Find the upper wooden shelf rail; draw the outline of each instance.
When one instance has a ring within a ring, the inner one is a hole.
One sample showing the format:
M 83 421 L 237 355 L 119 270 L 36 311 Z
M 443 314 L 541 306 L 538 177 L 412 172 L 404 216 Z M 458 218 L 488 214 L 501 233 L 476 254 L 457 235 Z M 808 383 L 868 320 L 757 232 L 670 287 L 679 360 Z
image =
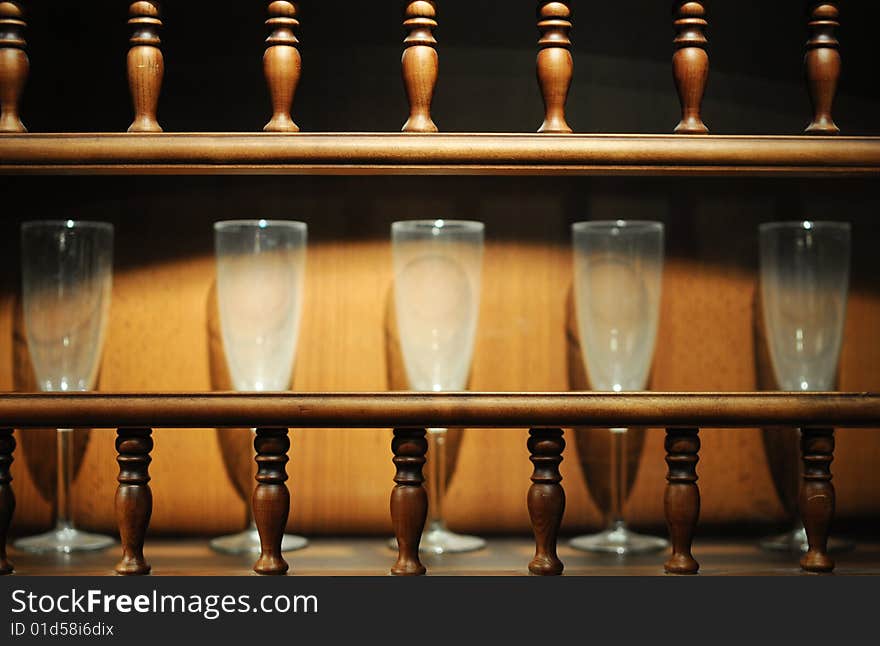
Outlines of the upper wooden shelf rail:
M 356 428 L 414 427 L 499 427 L 646 426 L 753 427 L 762 425 L 880 427 L 880 393 L 784 393 L 780 392 L 730 393 L 671 393 L 649 392 L 623 393 L 572 392 L 557 393 L 471 392 L 449 393 L 388 392 L 365 393 L 287 393 L 119 394 L 85 393 L 0 394 L 0 425 L 19 428 L 72 427 L 116 428 L 121 427 L 278 427 L 311 428 L 341 427 Z
M 370 174 L 617 175 L 726 175 L 851 176 L 880 174 L 880 137 L 740 136 L 620 135 L 299 133 L 295 136 L 269 133 L 182 133 L 148 134 L 99 133 L 91 134 L 0 134 L 0 174 Z
M 253 569 L 260 574 L 284 574 L 289 568 L 281 553 L 281 539 L 290 513 L 286 467 L 290 446 L 289 427 L 394 427 L 391 449 L 396 471 L 390 505 L 392 522 L 398 545 L 398 559 L 390 571 L 397 575 L 425 574 L 417 550 L 428 512 L 422 472 L 427 449 L 426 427 L 529 427 L 528 449 L 534 468 L 527 503 L 537 548 L 528 570 L 537 575 L 555 575 L 564 571 L 555 546 L 566 503 L 559 469 L 565 446 L 563 426 L 660 426 L 666 428 L 667 483 L 664 506 L 673 550 L 664 568 L 674 574 L 693 574 L 700 568 L 691 551 L 700 505 L 697 471 L 701 427 L 800 426 L 803 469 L 800 504 L 810 548 L 800 563 L 807 572 L 830 572 L 835 565 L 826 550 L 835 497 L 830 466 L 833 459 L 835 426 L 880 426 L 880 395 L 867 393 L 495 393 L 291 393 L 129 394 L 85 393 L 0 394 L 0 574 L 9 574 L 13 568 L 6 556 L 6 536 L 15 506 L 10 469 L 16 444 L 13 427 L 115 427 L 119 485 L 115 500 L 123 554 L 115 570 L 121 574 L 145 574 L 151 571 L 142 551 L 152 508 L 149 469 L 153 427 L 256 427 L 254 446 L 258 466 L 252 511 L 261 537 L 262 552 Z
M 544 121 L 535 135 L 450 134 L 426 136 L 439 131 L 430 112 L 439 70 L 438 43 L 434 36 L 439 1 L 419 0 L 403 2 L 404 47 L 402 73 L 410 111 L 402 131 L 419 135 L 408 138 L 386 134 L 301 134 L 291 114 L 302 65 L 297 36 L 301 15 L 296 1 L 276 0 L 267 3 L 268 16 L 264 71 L 273 113 L 264 129 L 275 137 L 230 133 L 148 136 L 162 131 L 158 111 L 164 71 L 160 1 L 131 1 L 129 9 L 130 43 L 127 64 L 134 114 L 128 136 L 111 134 L 3 136 L 0 140 L 0 173 L 206 173 L 210 172 L 371 173 L 471 173 L 786 174 L 876 174 L 880 169 L 880 138 L 850 138 L 833 141 L 783 137 L 711 137 L 700 112 L 709 72 L 706 1 L 686 0 L 673 1 L 672 75 L 681 103 L 681 119 L 671 136 L 610 135 L 600 136 L 573 135 L 564 112 L 572 77 L 573 64 L 569 34 L 572 28 L 571 1 L 537 1 L 538 32 L 537 76 L 545 107 Z M 841 68 L 838 39 L 838 1 L 808 2 L 805 75 L 814 111 L 805 135 L 835 135 L 840 132 L 831 115 Z M 0 132 L 26 133 L 18 111 L 29 69 L 25 37 L 25 1 L 0 1 Z

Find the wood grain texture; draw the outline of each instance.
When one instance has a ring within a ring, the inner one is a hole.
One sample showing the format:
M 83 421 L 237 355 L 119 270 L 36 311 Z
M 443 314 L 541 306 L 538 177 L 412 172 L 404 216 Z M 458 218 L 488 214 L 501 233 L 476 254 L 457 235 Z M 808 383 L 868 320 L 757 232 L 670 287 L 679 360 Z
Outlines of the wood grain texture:
M 281 546 L 290 511 L 290 494 L 285 483 L 288 479 L 286 467 L 290 445 L 287 428 L 265 428 L 261 427 L 256 430 L 254 446 L 258 468 L 256 476 L 257 484 L 253 494 L 253 515 L 260 537 L 261 553 L 253 569 L 257 574 L 272 575 L 281 575 L 286 573 L 289 567 L 282 555 Z
M 806 129 L 806 133 L 812 135 L 838 135 L 840 130 L 833 120 L 832 111 L 841 72 L 840 44 L 836 36 L 836 30 L 840 26 L 838 2 L 819 2 L 811 1 L 808 26 L 809 38 L 806 45 L 805 66 L 807 86 L 813 109 L 813 119 Z
M 696 467 L 699 457 L 700 441 L 697 428 L 667 428 L 665 445 L 667 468 L 667 483 L 664 499 L 664 507 L 671 545 L 671 554 L 664 567 L 666 572 L 674 574 L 696 574 L 700 568 L 691 551 L 694 533 L 699 518 L 700 504 L 700 496 L 697 481 Z
M 570 2 L 542 1 L 538 3 L 538 28 L 541 35 L 538 43 L 539 51 L 537 57 L 537 77 L 545 108 L 545 117 L 538 133 L 571 133 L 572 129 L 567 123 L 565 115 L 565 106 L 572 80 L 574 67 L 571 51 L 572 44 L 569 35 L 572 26 Z
M 394 438 L 392 442 L 393 462 L 396 468 L 394 480 L 395 484 L 391 494 L 390 505 L 392 524 L 398 547 L 398 559 L 391 569 L 391 574 L 398 576 L 414 576 L 426 574 L 426 569 L 419 559 L 419 545 L 427 516 L 428 506 L 427 494 L 423 486 L 424 480 L 422 470 L 426 460 L 425 455 L 427 450 L 426 429 L 394 429 Z
M 133 102 L 135 117 L 127 132 L 148 132 L 157 133 L 163 131 L 157 120 L 158 105 L 164 73 L 164 60 L 159 32 L 162 26 L 160 15 L 160 2 L 152 0 L 148 1 L 139 0 L 130 4 L 128 23 L 132 30 L 127 61 L 129 87 Z
M 119 465 L 118 486 L 115 498 L 115 509 L 122 546 L 122 558 L 115 568 L 116 573 L 123 575 L 148 575 L 151 569 L 144 556 L 144 542 L 152 511 L 152 494 L 149 484 L 149 465 L 151 461 L 150 453 L 153 448 L 152 429 L 146 428 L 120 428 L 117 433 L 116 448 L 118 454 L 117 461 Z
M 103 133 L 86 134 L 0 134 L 0 174 L 187 174 L 422 175 L 591 175 L 664 176 L 670 175 L 748 177 L 880 175 L 880 137 L 821 138 L 805 136 L 736 136 L 620 135 L 352 133 L 301 133 L 295 138 L 275 133 L 169 133 L 161 136 Z
M 266 41 L 267 47 L 263 59 L 264 73 L 271 97 L 273 115 L 263 129 L 268 132 L 298 132 L 299 128 L 291 118 L 291 111 L 301 72 L 301 56 L 297 48 L 298 42 L 295 31 L 299 26 L 297 2 L 277 1 L 270 2 L 268 9 L 269 19 L 265 22 L 271 33 Z
M 437 43 L 433 33 L 438 24 L 436 20 L 436 3 L 432 0 L 419 0 L 405 3 L 404 27 L 408 31 L 404 43 L 405 47 L 402 59 L 402 74 L 411 114 L 401 130 L 408 133 L 437 133 L 438 129 L 431 116 L 431 107 L 439 73 L 439 58 L 436 47 Z
M 7 555 L 7 542 L 8 532 L 14 513 L 16 504 L 14 492 L 12 485 L 11 465 L 14 460 L 14 453 L 16 442 L 11 428 L 1 428 L 0 433 L 0 575 L 10 574 L 14 571 L 14 567 Z
M 278 216 L 293 208 L 309 221 L 311 234 L 303 318 L 293 385 L 295 392 L 384 390 L 390 388 L 386 326 L 387 300 L 392 281 L 387 229 L 390 220 L 406 218 L 427 188 L 417 179 L 247 179 L 215 187 L 212 179 L 146 179 L 82 179 L 101 184 L 81 206 L 103 215 L 117 214 L 118 261 L 99 390 L 203 392 L 213 387 L 207 327 L 214 262 L 210 248 L 210 222 L 239 215 L 244 207 Z M 465 198 L 459 190 L 436 190 L 433 197 L 440 212 L 483 217 L 488 230 L 481 309 L 470 387 L 474 390 L 565 391 L 576 387 L 566 368 L 566 298 L 572 280 L 567 214 L 648 214 L 666 220 L 670 233 L 659 336 L 650 387 L 655 390 L 752 390 L 757 386 L 754 341 L 753 223 L 774 217 L 772 195 L 742 191 L 737 200 L 710 192 L 692 215 L 684 214 L 682 205 L 628 196 L 622 206 L 592 182 L 465 180 L 481 192 Z M 388 491 L 394 474 L 390 451 L 391 430 L 295 429 L 296 459 L 289 464 L 293 509 L 287 530 L 308 535 L 355 533 L 390 535 Z M 150 533 L 214 535 L 243 529 L 254 476 L 246 430 L 239 460 L 227 466 L 218 436 L 231 431 L 156 429 L 151 473 L 154 504 Z M 453 530 L 472 533 L 529 532 L 526 494 L 531 472 L 524 428 L 495 431 L 471 427 L 464 430 L 457 467 L 448 487 L 448 521 Z M 701 525 L 786 525 L 788 518 L 775 492 L 759 429 L 712 429 L 703 433 L 700 467 Z M 880 350 L 874 340 L 880 320 L 880 298 L 866 286 L 876 272 L 869 210 L 860 208 L 853 225 L 863 233 L 854 251 L 856 262 L 842 354 L 840 388 L 848 390 L 880 390 Z M 853 522 L 880 514 L 877 472 L 880 444 L 871 429 L 838 430 L 835 464 L 838 519 Z M 116 469 L 113 431 L 94 430 L 82 449 L 74 489 L 75 521 L 85 528 L 112 532 Z M 52 514 L 54 447 L 26 443 L 20 430 L 13 472 L 19 505 L 12 527 L 16 535 L 50 526 Z M 649 429 L 625 515 L 635 527 L 663 527 L 664 430 Z M 603 522 L 579 467 L 578 447 L 571 441 L 561 468 L 567 495 L 563 534 L 598 529 Z M 17 261 L 15 228 L 8 224 L 1 280 L 14 285 Z M 12 343 L 0 343 L 0 388 L 16 389 Z M 13 333 L 12 300 L 0 296 L 0 332 L 9 340 Z M 370 193 L 395 194 L 379 206 Z M 473 482 L 499 483 L 476 491 Z M 353 205 L 350 196 L 355 192 L 365 199 Z M 199 484 L 185 477 L 199 472 Z M 132 182 L 114 190 L 114 182 Z
M 803 462 L 803 477 L 800 494 L 800 511 L 808 539 L 809 549 L 801 559 L 801 565 L 806 571 L 820 573 L 831 572 L 834 568 L 834 562 L 827 552 L 828 537 L 835 510 L 835 493 L 832 481 L 831 466 L 834 456 L 834 428 L 801 428 L 801 451 Z
M 26 50 L 26 42 L 23 34 L 26 26 L 23 2 L 3 1 L 0 4 L 0 132 L 27 132 L 19 113 L 19 106 L 24 87 L 28 76 L 30 63 Z
M 565 491 L 560 483 L 562 479 L 559 469 L 565 444 L 562 430 L 537 428 L 529 431 L 530 436 L 527 444 L 534 469 L 531 479 L 532 483 L 528 491 L 527 504 L 535 540 L 535 554 L 529 565 L 529 571 L 536 575 L 561 575 L 565 567 L 557 554 L 557 540 L 565 509 Z
M 709 71 L 708 40 L 704 32 L 707 26 L 705 2 L 696 2 L 688 0 L 675 2 L 675 16 L 674 25 L 677 32 L 673 42 L 674 49 L 673 60 L 673 75 L 682 110 L 682 119 L 673 131 L 677 134 L 708 134 L 709 130 L 703 121 L 701 115 L 702 102 L 708 80 Z

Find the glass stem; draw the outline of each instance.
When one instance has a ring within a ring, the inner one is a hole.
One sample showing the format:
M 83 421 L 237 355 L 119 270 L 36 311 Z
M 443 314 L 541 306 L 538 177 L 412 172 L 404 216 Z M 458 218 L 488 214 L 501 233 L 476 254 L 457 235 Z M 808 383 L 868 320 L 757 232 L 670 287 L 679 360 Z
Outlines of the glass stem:
M 623 509 L 627 496 L 627 453 L 626 446 L 627 428 L 612 428 L 610 442 L 610 507 L 608 515 L 607 524 L 610 529 L 616 529 L 624 526 Z
M 446 461 L 446 429 L 438 429 L 428 429 L 427 475 L 429 508 L 428 513 L 428 531 L 445 530 L 444 505 L 446 489 L 447 468 Z
M 73 529 L 71 507 L 71 488 L 74 463 L 73 446 L 73 429 L 57 429 L 57 467 L 56 490 L 57 497 L 56 520 L 56 530 Z

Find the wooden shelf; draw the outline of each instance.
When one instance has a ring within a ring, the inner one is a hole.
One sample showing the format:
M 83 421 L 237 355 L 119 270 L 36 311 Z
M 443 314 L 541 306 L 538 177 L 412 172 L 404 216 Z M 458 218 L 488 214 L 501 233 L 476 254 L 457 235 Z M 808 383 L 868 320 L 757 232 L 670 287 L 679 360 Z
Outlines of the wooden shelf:
M 728 176 L 880 176 L 880 137 L 736 136 L 472 134 L 312 133 L 285 134 L 251 133 L 80 134 L 0 134 L 0 174 L 101 175 L 132 174 L 187 174 L 494 175 L 705 175 Z
M 120 394 L 88 393 L 0 394 L 0 421 L 14 428 L 90 427 L 101 428 L 132 427 L 285 427 L 318 428 L 337 427 L 360 428 L 413 427 L 495 427 L 648 426 L 751 427 L 763 425 L 868 427 L 880 424 L 880 395 L 868 393 L 659 393 L 655 392 L 621 393 L 573 392 L 557 393 L 497 393 L 475 392 L 443 393 L 391 392 L 369 393 L 287 393 Z

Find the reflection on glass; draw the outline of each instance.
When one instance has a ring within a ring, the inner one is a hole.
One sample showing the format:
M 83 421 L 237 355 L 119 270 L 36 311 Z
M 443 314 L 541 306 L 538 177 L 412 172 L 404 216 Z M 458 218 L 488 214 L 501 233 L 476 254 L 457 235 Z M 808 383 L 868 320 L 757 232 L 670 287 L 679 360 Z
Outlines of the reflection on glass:
M 618 221 L 579 222 L 573 225 L 574 267 L 574 287 L 578 327 L 583 357 L 591 385 L 594 390 L 619 392 L 645 389 L 651 365 L 658 325 L 663 263 L 664 227 L 658 222 Z M 607 530 L 594 535 L 577 537 L 570 542 L 572 546 L 581 550 L 621 554 L 638 553 L 665 548 L 667 542 L 661 538 L 637 534 L 626 527 L 623 516 L 623 508 L 634 473 L 628 475 L 626 467 L 630 462 L 627 447 L 627 428 L 611 428 L 610 459 L 587 455 L 582 456 L 582 464 L 588 468 L 593 460 L 598 468 L 609 468 L 610 484 L 609 509 L 603 509 L 607 517 Z
M 779 389 L 787 391 L 826 391 L 834 389 L 844 327 L 849 281 L 850 255 L 850 227 L 849 223 L 799 221 L 769 223 L 759 226 L 761 302 L 770 357 Z M 795 529 L 785 534 L 764 540 L 761 544 L 766 549 L 807 552 L 808 546 L 806 532 L 798 520 Z M 830 545 L 830 549 L 850 547 L 850 543 L 838 540 Z M 800 466 L 800 453 L 792 456 Z
M 21 229 L 23 311 L 29 353 L 40 390 L 50 392 L 91 391 L 96 382 L 110 305 L 113 256 L 113 226 L 107 223 L 68 220 L 25 222 Z M 32 552 L 72 552 L 104 549 L 114 543 L 110 537 L 77 530 L 72 521 L 70 492 L 73 473 L 73 432 L 69 429 L 59 429 L 57 435 L 57 492 L 55 528 L 50 532 L 17 540 L 15 546 L 19 549 Z
M 402 353 L 410 388 L 421 391 L 456 391 L 465 389 L 472 359 L 479 306 L 484 233 L 484 226 L 481 222 L 445 220 L 397 221 L 392 226 L 395 306 Z M 429 516 L 427 526 L 420 543 L 420 551 L 437 554 L 477 550 L 485 546 L 485 541 L 479 537 L 458 535 L 448 530 L 445 523 L 443 509 L 447 479 L 455 465 L 447 462 L 446 429 L 428 429 L 427 480 L 429 499 Z
M 303 222 L 264 220 L 237 220 L 214 223 L 217 272 L 217 292 L 222 338 L 227 362 L 234 388 L 239 391 L 258 392 L 289 390 L 297 343 L 302 305 L 306 255 L 307 227 Z M 249 526 L 244 532 L 213 539 L 210 544 L 216 551 L 235 554 L 260 553 L 259 535 L 251 514 Z M 282 551 L 292 551 L 307 546 L 306 538 L 285 533 L 282 540 Z

